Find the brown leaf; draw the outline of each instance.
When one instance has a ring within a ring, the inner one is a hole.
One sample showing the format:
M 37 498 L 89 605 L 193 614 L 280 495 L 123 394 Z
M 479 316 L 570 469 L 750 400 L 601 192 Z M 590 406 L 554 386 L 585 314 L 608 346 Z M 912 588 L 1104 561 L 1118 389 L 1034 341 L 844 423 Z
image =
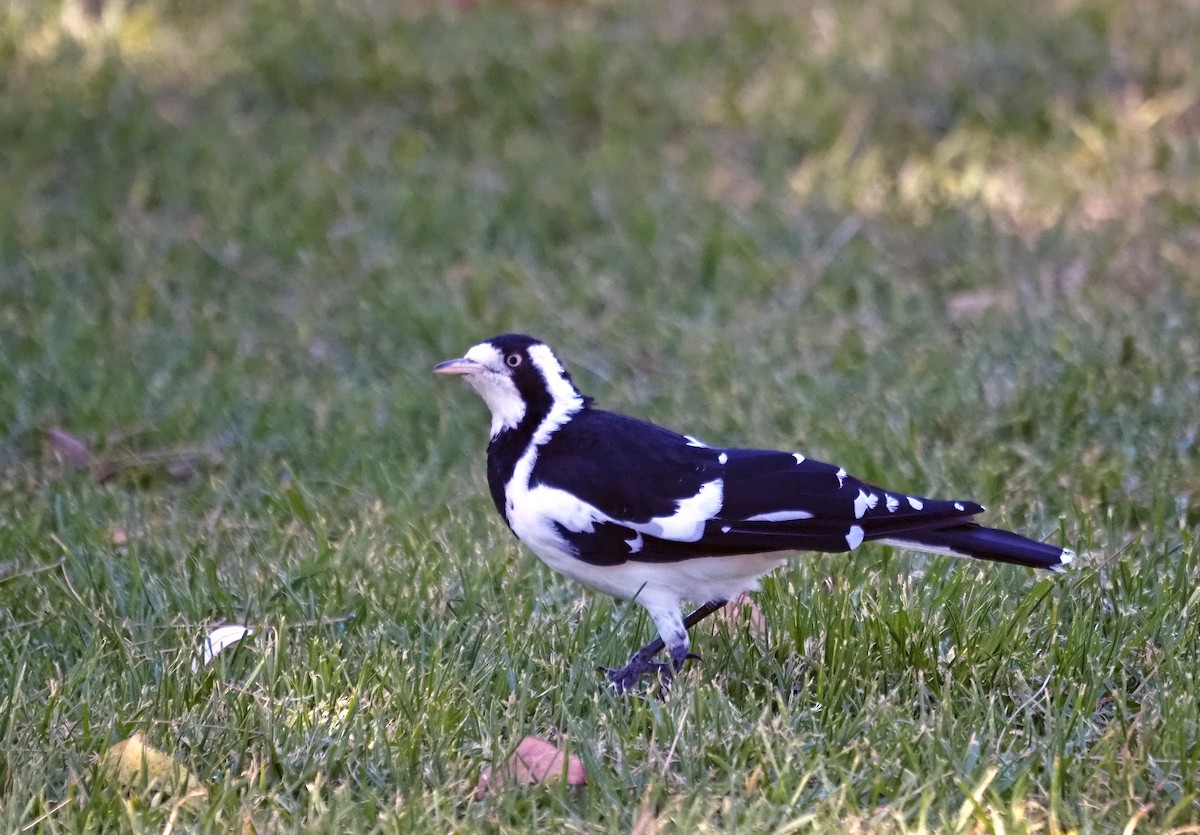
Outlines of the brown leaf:
M 136 732 L 129 738 L 113 746 L 100 757 L 97 768 L 107 779 L 129 790 L 145 790 L 149 792 L 166 792 L 178 798 L 180 805 L 195 807 L 207 798 L 208 792 L 200 780 L 186 768 L 168 755 L 149 745 L 141 732 Z
M 573 786 L 585 785 L 586 773 L 582 761 L 575 755 L 568 756 L 559 748 L 549 741 L 533 736 L 526 736 L 503 765 L 496 769 L 485 769 L 474 792 L 475 799 L 479 799 L 496 790 L 510 780 L 520 785 L 528 786 L 556 779 L 563 774 L 565 761 L 567 784 Z
M 92 453 L 85 442 L 60 427 L 52 427 L 47 433 L 50 447 L 60 461 L 75 469 L 87 468 L 92 463 Z
M 120 553 L 126 553 L 128 542 L 128 536 L 124 528 L 113 522 L 108 529 L 108 538 L 111 545 Z

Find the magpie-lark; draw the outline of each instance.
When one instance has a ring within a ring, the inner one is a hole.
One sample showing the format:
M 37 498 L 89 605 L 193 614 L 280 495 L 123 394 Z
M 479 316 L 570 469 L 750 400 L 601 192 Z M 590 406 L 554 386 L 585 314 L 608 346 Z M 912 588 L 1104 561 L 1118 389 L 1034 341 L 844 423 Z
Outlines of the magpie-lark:
M 757 588 L 759 577 L 787 562 L 781 551 L 846 552 L 868 542 L 1060 571 L 1074 559 L 1072 551 L 970 521 L 985 509 L 975 502 L 935 500 L 878 488 L 849 476 L 844 469 L 793 452 L 712 447 L 651 423 L 594 408 L 547 345 L 529 336 L 505 333 L 474 346 L 463 357 L 437 364 L 436 373 L 463 375 L 485 401 L 492 415 L 487 472 L 492 501 L 515 535 L 553 569 L 589 587 L 644 606 L 661 636 L 635 653 L 625 667 L 606 671 L 618 690 L 627 690 L 643 675 L 657 670 L 666 682 L 688 659 L 688 629 L 731 599 Z M 687 600 L 703 604 L 684 619 L 680 603 Z M 665 646 L 671 663 L 652 663 Z

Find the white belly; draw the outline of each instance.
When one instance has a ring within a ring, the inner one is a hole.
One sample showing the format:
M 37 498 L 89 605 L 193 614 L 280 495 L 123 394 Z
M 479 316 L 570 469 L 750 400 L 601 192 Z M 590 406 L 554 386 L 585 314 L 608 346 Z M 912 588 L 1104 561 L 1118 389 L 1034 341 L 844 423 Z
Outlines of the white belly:
M 593 565 L 576 558 L 560 542 L 552 543 L 543 539 L 536 543 L 517 533 L 544 563 L 559 573 L 590 588 L 621 599 L 704 602 L 735 599 L 744 592 L 757 590 L 761 576 L 787 563 L 787 559 L 775 554 L 761 554 L 694 558 L 673 562 L 644 562 L 630 561 L 610 566 Z

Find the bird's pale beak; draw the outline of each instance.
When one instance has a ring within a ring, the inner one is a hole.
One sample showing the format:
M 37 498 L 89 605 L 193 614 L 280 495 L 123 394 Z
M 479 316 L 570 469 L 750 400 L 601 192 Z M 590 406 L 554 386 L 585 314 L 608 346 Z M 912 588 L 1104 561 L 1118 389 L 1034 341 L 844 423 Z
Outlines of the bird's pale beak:
M 464 357 L 441 362 L 434 367 L 433 372 L 440 374 L 465 375 L 474 375 L 483 371 L 484 367 L 482 364 L 470 359 Z

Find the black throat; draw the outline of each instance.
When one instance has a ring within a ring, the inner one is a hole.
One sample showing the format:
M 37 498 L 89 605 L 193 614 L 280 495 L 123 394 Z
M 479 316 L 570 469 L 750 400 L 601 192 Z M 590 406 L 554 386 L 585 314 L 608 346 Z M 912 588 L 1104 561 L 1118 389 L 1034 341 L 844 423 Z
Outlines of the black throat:
M 502 518 L 508 523 L 505 496 L 505 487 L 511 479 L 518 461 L 532 443 L 534 434 L 549 413 L 552 405 L 550 399 L 526 403 L 526 411 L 520 423 L 514 428 L 501 430 L 489 443 L 487 470 L 488 484 L 493 501 Z

